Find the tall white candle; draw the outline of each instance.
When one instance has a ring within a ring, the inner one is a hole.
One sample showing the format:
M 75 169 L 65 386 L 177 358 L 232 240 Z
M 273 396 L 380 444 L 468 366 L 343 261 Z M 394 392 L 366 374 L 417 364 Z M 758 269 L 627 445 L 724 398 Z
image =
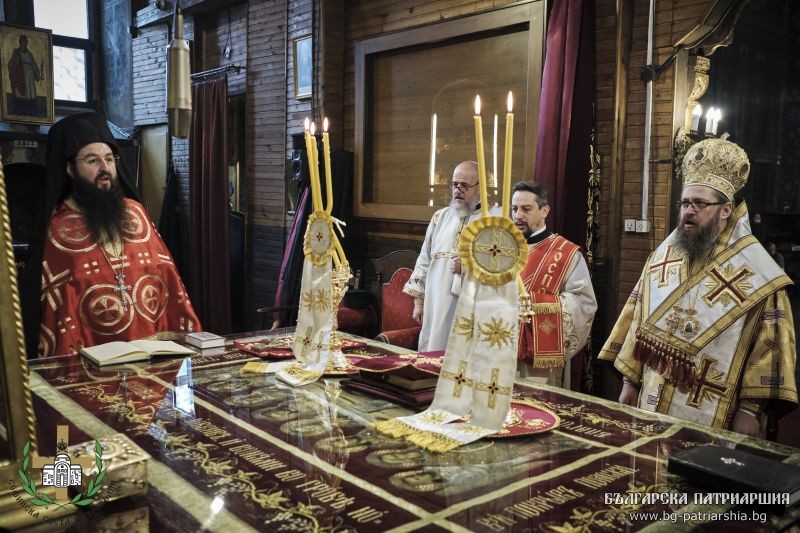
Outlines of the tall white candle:
M 433 113 L 431 120 L 431 138 L 430 155 L 429 178 L 429 185 L 432 187 L 435 185 L 435 167 L 436 153 L 437 131 L 437 114 Z M 430 191 L 433 192 L 433 189 Z

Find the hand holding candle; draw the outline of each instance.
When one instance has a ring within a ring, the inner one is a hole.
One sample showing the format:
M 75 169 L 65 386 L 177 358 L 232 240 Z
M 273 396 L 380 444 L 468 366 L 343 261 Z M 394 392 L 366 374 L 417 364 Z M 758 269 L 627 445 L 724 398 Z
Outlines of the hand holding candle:
M 508 219 L 510 210 L 510 193 L 512 153 L 513 141 L 513 128 L 514 116 L 512 112 L 513 100 L 512 92 L 509 91 L 507 99 L 506 133 L 505 138 L 504 170 L 503 179 L 503 184 L 501 201 L 502 209 L 502 216 Z
M 482 122 L 480 114 L 481 104 L 479 94 L 475 100 L 475 114 L 474 119 L 477 153 L 477 160 L 479 177 L 480 191 L 480 196 L 482 216 L 489 216 L 488 208 L 486 184 L 484 148 L 482 133 Z
M 325 210 L 329 215 L 332 211 L 333 203 L 332 176 L 331 171 L 330 152 L 328 128 L 328 120 L 326 116 L 323 121 L 323 148 L 324 166 L 326 174 L 326 193 L 327 201 Z

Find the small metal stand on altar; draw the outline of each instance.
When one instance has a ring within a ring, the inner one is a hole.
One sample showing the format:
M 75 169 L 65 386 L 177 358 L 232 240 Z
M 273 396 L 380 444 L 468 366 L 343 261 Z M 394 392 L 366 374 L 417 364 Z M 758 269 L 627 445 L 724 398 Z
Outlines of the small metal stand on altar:
M 338 315 L 337 310 L 348 287 L 351 277 L 349 264 L 346 262 L 335 268 L 332 278 L 332 292 L 331 303 L 333 311 L 333 325 L 331 331 L 329 343 L 330 357 L 326 370 L 343 370 L 351 366 L 342 352 L 342 344 L 338 332 Z

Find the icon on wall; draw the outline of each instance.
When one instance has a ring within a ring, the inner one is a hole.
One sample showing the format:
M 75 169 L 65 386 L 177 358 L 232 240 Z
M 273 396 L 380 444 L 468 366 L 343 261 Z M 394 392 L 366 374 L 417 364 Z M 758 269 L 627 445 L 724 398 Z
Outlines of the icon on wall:
M 0 121 L 52 124 L 54 117 L 53 58 L 52 32 L 48 30 L 5 24 L 0 24 L 0 70 L 2 70 L 2 96 L 0 103 Z

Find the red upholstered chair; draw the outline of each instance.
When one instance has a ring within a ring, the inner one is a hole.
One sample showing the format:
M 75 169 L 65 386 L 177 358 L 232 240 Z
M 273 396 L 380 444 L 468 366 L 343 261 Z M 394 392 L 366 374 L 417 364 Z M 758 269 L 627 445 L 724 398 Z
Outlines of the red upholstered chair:
M 412 317 L 414 303 L 412 297 L 402 292 L 404 286 L 412 274 L 412 269 L 402 267 L 395 271 L 388 283 L 382 285 L 381 327 L 382 332 L 375 338 L 380 341 L 414 350 L 417 349 L 421 326 Z

